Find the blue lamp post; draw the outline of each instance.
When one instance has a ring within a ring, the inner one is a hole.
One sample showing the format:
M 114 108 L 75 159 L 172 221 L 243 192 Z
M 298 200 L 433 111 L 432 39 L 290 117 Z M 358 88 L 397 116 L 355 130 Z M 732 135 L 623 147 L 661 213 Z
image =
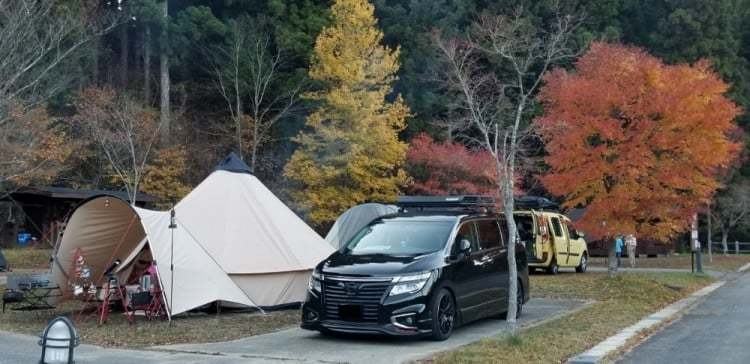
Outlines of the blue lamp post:
M 39 345 L 43 348 L 39 364 L 49 364 L 66 363 L 71 364 L 75 363 L 74 358 L 74 349 L 79 343 L 79 336 L 72 322 L 67 317 L 57 317 L 48 324 L 40 338 Z

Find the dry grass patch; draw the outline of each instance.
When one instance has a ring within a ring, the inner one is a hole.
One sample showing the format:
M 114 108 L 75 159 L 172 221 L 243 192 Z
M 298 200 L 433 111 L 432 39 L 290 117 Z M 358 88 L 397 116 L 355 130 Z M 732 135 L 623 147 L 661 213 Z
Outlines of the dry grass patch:
M 52 249 L 22 248 L 15 248 L 11 249 L 3 249 L 3 254 L 5 257 L 10 268 L 14 270 L 43 269 L 49 268 L 50 257 L 52 253 Z
M 643 317 L 664 307 L 682 298 L 712 282 L 711 277 L 686 273 L 637 273 L 621 274 L 610 280 L 605 274 L 562 274 L 557 276 L 535 275 L 531 277 L 532 296 L 540 297 L 588 299 L 597 301 L 585 309 L 529 329 L 519 331 L 515 336 L 505 336 L 483 340 L 437 357 L 434 361 L 442 363 L 563 363 L 570 357 L 586 350 L 622 329 L 635 323 Z
M 636 268 L 659 268 L 682 269 L 691 269 L 691 254 L 663 256 L 652 258 L 648 258 L 642 257 L 637 259 Z M 712 262 L 708 261 L 708 255 L 704 253 L 702 261 L 704 269 L 725 272 L 730 272 L 735 271 L 744 265 L 750 262 L 750 255 L 726 255 L 728 256 L 714 254 Z M 592 257 L 590 260 L 590 266 L 606 267 L 606 259 L 602 257 Z M 622 261 L 623 267 L 629 267 L 629 260 L 623 256 Z
M 212 342 L 230 340 L 272 332 L 298 325 L 300 317 L 298 309 L 269 312 L 265 315 L 257 312 L 233 312 L 225 311 L 218 315 L 214 313 L 197 313 L 175 318 L 170 328 L 168 321 L 148 321 L 142 317 L 136 317 L 136 324 L 129 324 L 122 314 L 114 312 L 109 316 L 109 322 L 101 326 L 97 325 L 97 319 L 95 315 L 84 316 L 75 320 L 83 343 L 112 347 L 129 347 L 133 348 L 183 343 Z M 25 311 L 6 310 L 5 314 L 0 314 L 0 330 L 39 335 L 49 320 L 59 315 L 78 317 L 76 311 L 80 304 L 76 302 L 68 302 L 53 310 Z

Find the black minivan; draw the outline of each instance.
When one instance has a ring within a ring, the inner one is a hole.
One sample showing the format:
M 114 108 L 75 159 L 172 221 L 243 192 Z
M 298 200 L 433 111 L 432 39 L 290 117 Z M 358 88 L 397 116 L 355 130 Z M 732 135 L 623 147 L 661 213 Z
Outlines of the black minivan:
M 449 337 L 456 326 L 481 318 L 504 315 L 507 311 L 508 289 L 507 237 L 504 217 L 492 212 L 495 204 L 489 199 L 473 196 L 454 197 L 404 197 L 399 200 L 399 212 L 373 221 L 337 251 L 317 266 L 311 277 L 306 301 L 302 307 L 302 328 L 329 333 L 383 334 L 397 336 L 429 336 L 439 341 Z M 529 285 L 526 255 L 522 245 L 516 244 L 516 259 L 518 270 L 518 291 L 519 315 L 522 305 L 529 300 Z

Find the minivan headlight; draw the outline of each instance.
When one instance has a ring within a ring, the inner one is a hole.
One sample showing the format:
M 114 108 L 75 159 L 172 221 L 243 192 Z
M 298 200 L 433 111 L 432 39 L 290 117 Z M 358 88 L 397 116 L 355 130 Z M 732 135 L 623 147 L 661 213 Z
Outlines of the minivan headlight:
M 315 270 L 314 270 L 309 280 L 308 287 L 309 290 L 313 292 L 321 292 L 322 289 L 321 282 L 323 279 L 323 275 L 317 271 Z
M 418 274 L 394 277 L 392 283 L 393 285 L 388 296 L 394 296 L 398 295 L 415 293 L 420 291 L 430 279 L 432 275 L 432 272 L 426 272 Z

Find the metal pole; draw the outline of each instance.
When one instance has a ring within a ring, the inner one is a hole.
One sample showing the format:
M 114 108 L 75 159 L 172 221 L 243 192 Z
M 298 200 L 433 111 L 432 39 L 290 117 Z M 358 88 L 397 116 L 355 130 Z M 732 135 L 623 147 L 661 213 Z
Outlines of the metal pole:
M 171 237 L 170 260 L 170 279 L 171 277 L 170 286 L 170 301 L 168 306 L 169 308 L 169 325 L 172 326 L 172 313 L 174 285 L 174 266 L 173 262 L 174 250 L 174 229 L 176 228 L 175 219 L 175 211 L 173 207 L 170 211 L 170 223 L 169 228 L 171 232 Z
M 695 253 L 692 249 L 692 246 L 691 248 L 691 273 L 695 273 Z
M 698 245 L 698 247 L 696 251 L 696 269 L 698 273 L 703 273 L 702 264 L 702 254 L 700 245 Z

